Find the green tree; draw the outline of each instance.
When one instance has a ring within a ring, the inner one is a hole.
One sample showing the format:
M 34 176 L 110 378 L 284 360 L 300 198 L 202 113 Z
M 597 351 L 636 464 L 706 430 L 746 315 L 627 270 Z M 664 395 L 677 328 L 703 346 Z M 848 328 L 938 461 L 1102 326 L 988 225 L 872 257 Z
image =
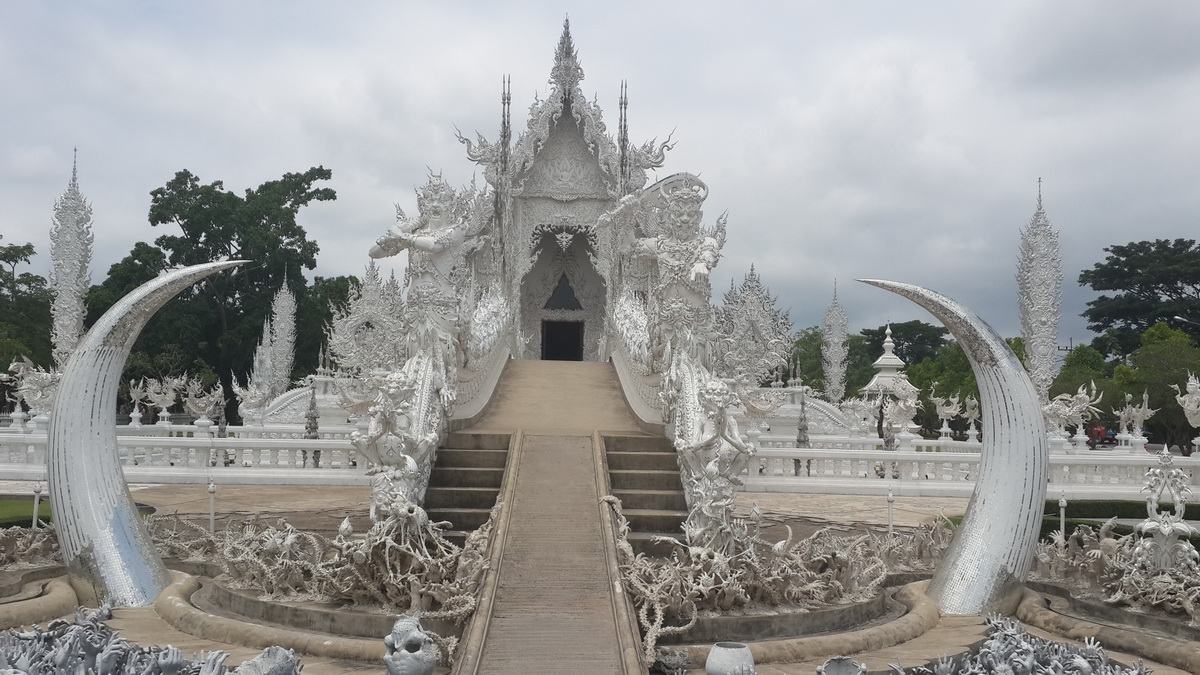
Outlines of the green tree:
M 348 287 L 347 278 L 316 281 L 316 295 L 312 300 L 302 270 L 315 268 L 318 246 L 296 219 L 301 208 L 311 203 L 336 199 L 334 190 L 314 184 L 331 179 L 331 171 L 317 166 L 302 173 L 290 173 L 239 194 L 227 191 L 219 180 L 205 185 L 187 170 L 178 172 L 166 185 L 151 192 L 150 225 L 175 229 L 156 238 L 153 246 L 139 241 L 125 258 L 110 268 L 108 277 L 88 293 L 89 321 L 94 321 L 126 293 L 168 268 L 231 259 L 252 261 L 235 272 L 214 275 L 186 291 L 155 315 L 140 336 L 126 370 L 126 377 L 176 375 L 185 372 L 203 379 L 219 378 L 229 397 L 231 378 L 245 379 L 275 293 L 286 283 L 298 301 L 297 368 L 313 369 L 323 336 L 320 331 L 329 311 L 318 306 L 323 300 L 339 298 L 339 290 Z M 234 405 L 226 411 L 231 419 L 236 418 Z M 317 328 L 305 327 L 311 319 Z
M 1189 335 L 1160 322 L 1151 327 L 1143 333 L 1140 347 L 1131 354 L 1130 360 L 1135 376 L 1131 385 L 1135 401 L 1141 398 L 1143 392 L 1148 395 L 1150 407 L 1159 410 L 1145 425 L 1154 441 L 1170 445 L 1188 446 L 1193 435 L 1182 409 L 1175 400 L 1176 392 L 1170 385 L 1182 387 L 1186 382 L 1188 372 L 1200 372 L 1200 349 Z
M 27 243 L 19 245 L 15 244 L 0 245 L 0 361 L 0 370 L 5 370 L 14 359 L 23 356 L 40 365 L 50 367 L 52 360 L 51 327 L 51 312 L 52 294 L 44 277 L 26 271 L 18 272 L 19 267 L 29 264 L 35 253 L 34 245 Z
M 1177 321 L 1172 317 L 1181 316 L 1192 321 L 1200 321 L 1200 246 L 1192 239 L 1159 240 L 1110 246 L 1104 249 L 1109 255 L 1104 260 L 1079 274 L 1079 283 L 1099 292 L 1112 290 L 1112 295 L 1105 294 L 1089 302 L 1082 316 L 1086 318 L 1090 329 L 1116 339 L 1121 354 L 1128 354 L 1139 346 L 1138 336 L 1159 321 L 1176 325 L 1194 337 L 1200 337 L 1200 326 Z
M 947 343 L 948 329 L 917 320 L 890 324 L 893 342 L 895 343 L 894 353 L 908 365 L 913 365 L 936 355 L 939 349 Z M 887 326 L 882 326 L 877 329 L 864 329 L 860 332 L 867 340 L 868 351 L 878 357 L 882 352 Z
M 326 346 L 325 328 L 333 318 L 333 309 L 344 306 L 352 293 L 360 287 L 360 282 L 355 276 L 340 276 L 331 278 L 315 277 L 312 283 L 297 300 L 297 329 L 294 377 L 300 378 L 315 372 L 319 365 L 318 360 L 321 349 Z
M 805 385 L 809 386 L 818 391 L 824 391 L 824 376 L 822 356 L 823 337 L 819 326 L 812 326 L 798 331 L 795 335 L 795 340 L 792 352 L 792 366 Z
M 860 389 L 868 384 L 876 372 L 872 365 L 876 359 L 880 356 L 881 352 L 872 352 L 868 339 L 862 335 L 849 335 L 847 343 L 848 352 L 847 361 L 846 390 L 846 398 L 858 396 Z
M 29 264 L 35 252 L 34 245 L 28 243 L 0 245 L 0 372 L 6 371 L 10 363 L 23 357 L 28 358 L 36 364 L 48 367 L 52 364 L 51 311 L 52 295 L 44 278 L 26 271 L 18 272 L 19 267 Z M 12 408 L 8 398 L 12 387 L 0 381 L 0 411 Z

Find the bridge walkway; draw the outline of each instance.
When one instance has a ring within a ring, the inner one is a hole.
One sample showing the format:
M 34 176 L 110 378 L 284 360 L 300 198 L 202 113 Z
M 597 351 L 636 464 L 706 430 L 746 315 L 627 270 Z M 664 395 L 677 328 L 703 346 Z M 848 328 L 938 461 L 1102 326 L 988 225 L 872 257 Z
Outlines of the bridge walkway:
M 464 433 L 516 433 L 502 495 L 507 504 L 496 528 L 492 554 L 493 568 L 484 585 L 482 603 L 464 637 L 454 673 L 521 674 L 600 673 L 644 673 L 646 668 L 636 660 L 642 644 L 620 584 L 607 508 L 598 499 L 609 491 L 597 433 L 646 437 L 626 407 L 613 367 L 602 363 L 511 361 L 483 418 Z

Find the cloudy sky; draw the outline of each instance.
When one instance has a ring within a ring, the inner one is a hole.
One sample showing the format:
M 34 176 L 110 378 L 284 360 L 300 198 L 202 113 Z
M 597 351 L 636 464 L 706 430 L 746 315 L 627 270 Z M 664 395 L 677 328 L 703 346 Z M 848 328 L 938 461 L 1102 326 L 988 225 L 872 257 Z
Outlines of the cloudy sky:
M 1103 247 L 1135 240 L 1198 236 L 1200 224 L 1200 4 L 1179 2 L 782 2 L 745 8 L 727 1 L 674 3 L 323 3 L 291 2 L 6 2 L 0 29 L 0 231 L 6 243 L 33 242 L 39 251 L 32 271 L 47 273 L 51 207 L 69 180 L 73 147 L 78 147 L 80 186 L 95 208 L 94 283 L 138 241 L 151 241 L 164 230 L 148 226 L 149 193 L 182 168 L 237 191 L 319 164 L 332 170 L 338 200 L 303 209 L 300 220 L 321 247 L 316 275 L 359 274 L 367 250 L 394 218 L 394 202 L 414 212 L 414 189 L 433 168 L 454 183 L 468 183 L 474 172 L 453 132 L 497 134 L 501 77 L 512 75 L 514 126 L 524 128 L 524 111 L 546 84 L 563 17 L 569 14 L 589 96 L 594 93 L 615 130 L 619 82 L 629 80 L 631 136 L 639 141 L 671 134 L 678 143 L 658 177 L 679 171 L 698 173 L 709 183 L 708 217 L 728 210 L 730 238 L 713 280 L 718 292 L 754 264 L 799 328 L 819 323 L 836 280 L 854 332 L 886 320 L 933 319 L 905 300 L 850 280 L 875 276 L 925 285 L 966 303 L 1005 335 L 1019 335 L 1014 274 L 1019 231 L 1033 214 L 1041 176 L 1046 212 L 1061 235 L 1065 271 L 1063 343 L 1091 339 L 1079 314 L 1092 295 L 1074 282 L 1079 272 L 1103 258 Z

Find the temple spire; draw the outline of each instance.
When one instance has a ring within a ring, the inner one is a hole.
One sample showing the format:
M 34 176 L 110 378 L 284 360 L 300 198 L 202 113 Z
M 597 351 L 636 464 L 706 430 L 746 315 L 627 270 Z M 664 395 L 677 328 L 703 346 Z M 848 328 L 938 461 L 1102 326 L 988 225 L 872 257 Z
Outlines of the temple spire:
M 628 103 L 627 90 L 627 81 L 622 80 L 620 87 L 619 108 L 618 141 L 620 176 L 620 195 L 627 194 L 627 186 L 629 178 L 628 135 L 627 112 Z
M 584 77 L 583 71 L 578 61 L 577 54 L 570 31 L 569 17 L 564 19 L 563 30 L 556 48 L 555 59 L 551 74 L 550 83 L 560 91 L 566 93 L 573 91 Z

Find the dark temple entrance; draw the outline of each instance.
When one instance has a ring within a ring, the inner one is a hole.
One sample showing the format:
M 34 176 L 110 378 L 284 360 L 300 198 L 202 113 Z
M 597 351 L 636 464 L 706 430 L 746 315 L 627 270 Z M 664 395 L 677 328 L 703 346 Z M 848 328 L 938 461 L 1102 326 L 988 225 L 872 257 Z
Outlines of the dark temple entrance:
M 583 361 L 583 351 L 584 321 L 550 321 L 542 321 L 542 360 L 552 360 Z

